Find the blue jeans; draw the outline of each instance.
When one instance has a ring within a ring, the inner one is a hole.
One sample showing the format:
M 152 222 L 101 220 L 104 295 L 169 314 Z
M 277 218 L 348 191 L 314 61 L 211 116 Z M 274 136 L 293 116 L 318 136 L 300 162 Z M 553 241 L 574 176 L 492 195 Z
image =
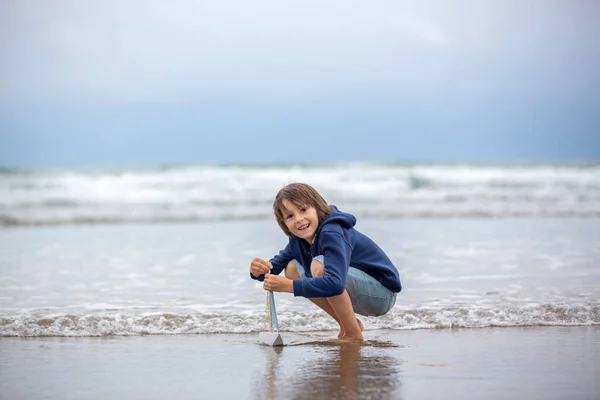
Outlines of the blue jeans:
M 391 291 L 375 279 L 366 273 L 354 267 L 349 267 L 348 274 L 346 281 L 346 289 L 350 297 L 355 313 L 365 316 L 380 316 L 385 314 L 390 311 L 395 304 L 397 294 Z M 301 279 L 306 278 L 305 267 L 301 265 L 298 261 L 293 259 Z M 316 260 L 324 264 L 324 256 L 317 256 L 312 259 Z

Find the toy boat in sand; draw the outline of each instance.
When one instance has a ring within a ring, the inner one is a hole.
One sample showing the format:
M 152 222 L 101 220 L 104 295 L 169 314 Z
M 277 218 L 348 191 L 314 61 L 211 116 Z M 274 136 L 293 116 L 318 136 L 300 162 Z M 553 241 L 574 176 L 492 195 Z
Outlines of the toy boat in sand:
M 269 328 L 269 332 L 261 332 L 259 335 L 260 339 L 265 345 L 272 346 L 283 346 L 283 340 L 279 331 L 278 322 L 275 305 L 274 294 L 272 291 L 268 291 L 267 296 L 267 305 L 266 309 L 267 325 Z

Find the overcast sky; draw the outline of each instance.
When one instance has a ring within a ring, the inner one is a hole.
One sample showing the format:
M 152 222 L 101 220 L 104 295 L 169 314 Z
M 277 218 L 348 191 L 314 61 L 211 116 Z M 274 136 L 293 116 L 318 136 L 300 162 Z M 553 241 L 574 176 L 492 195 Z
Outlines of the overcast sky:
M 55 166 L 182 163 L 252 163 L 368 161 L 425 161 L 480 162 L 600 160 L 600 2 L 594 0 L 402 1 L 294 1 L 256 0 L 252 1 L 56 0 L 2 0 L 0 6 L 0 166 Z

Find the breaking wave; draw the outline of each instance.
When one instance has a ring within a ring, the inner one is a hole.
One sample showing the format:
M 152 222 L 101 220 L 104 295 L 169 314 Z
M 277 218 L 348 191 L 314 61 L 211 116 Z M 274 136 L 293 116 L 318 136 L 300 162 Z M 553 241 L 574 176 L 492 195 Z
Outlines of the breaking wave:
M 42 337 L 47 336 L 70 337 L 105 336 L 200 334 L 231 333 L 245 333 L 260 332 L 266 330 L 264 315 L 245 313 L 201 313 L 185 314 L 167 313 L 130 316 L 119 313 L 107 315 L 38 315 L 26 314 L 0 317 L 0 336 Z M 386 329 L 397 330 L 498 327 L 563 325 L 570 326 L 600 325 L 600 305 L 574 305 L 546 304 L 520 307 L 475 308 L 461 307 L 436 309 L 432 308 L 402 309 L 397 308 L 383 317 L 362 319 L 366 330 Z M 301 313 L 283 312 L 278 315 L 281 331 L 309 332 L 313 331 L 336 330 L 334 323 L 328 316 L 321 313 Z
M 67 170 L 15 171 L 5 168 L 0 175 L 0 226 L 118 223 L 150 223 L 272 218 L 271 206 L 275 193 L 287 183 L 301 181 L 314 185 L 329 202 L 359 217 L 378 218 L 481 218 L 526 217 L 600 217 L 600 166 L 493 166 L 345 164 L 326 166 L 201 166 L 161 168 L 146 170 Z

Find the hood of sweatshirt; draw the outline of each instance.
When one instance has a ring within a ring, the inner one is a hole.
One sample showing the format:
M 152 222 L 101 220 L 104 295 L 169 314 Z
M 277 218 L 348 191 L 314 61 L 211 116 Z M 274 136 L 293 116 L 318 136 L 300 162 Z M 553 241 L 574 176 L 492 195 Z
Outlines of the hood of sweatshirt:
M 323 220 L 319 226 L 317 233 L 317 235 L 322 228 L 328 224 L 333 223 L 337 223 L 345 228 L 351 228 L 355 226 L 356 222 L 356 218 L 351 214 L 339 211 L 337 207 L 331 204 L 332 213 Z
M 322 230 L 328 225 L 333 224 L 338 224 L 343 228 L 348 229 L 353 228 L 356 224 L 356 218 L 351 214 L 339 211 L 335 205 L 331 205 L 332 213 L 325 218 L 320 224 L 315 234 L 315 240 L 310 247 L 313 254 L 316 255 L 318 243 L 318 239 Z

